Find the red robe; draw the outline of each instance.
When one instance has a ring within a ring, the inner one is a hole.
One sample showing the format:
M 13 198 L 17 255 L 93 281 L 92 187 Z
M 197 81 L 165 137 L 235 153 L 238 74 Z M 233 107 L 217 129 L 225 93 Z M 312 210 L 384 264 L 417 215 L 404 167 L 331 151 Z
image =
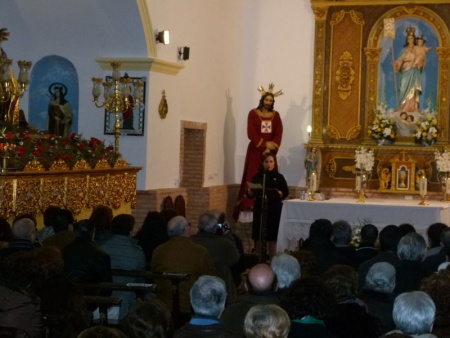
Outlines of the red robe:
M 270 117 L 263 117 L 254 109 L 248 113 L 247 131 L 248 137 L 250 140 L 247 151 L 242 179 L 237 202 L 233 215 L 234 219 L 237 220 L 239 216 L 240 211 L 253 208 L 254 200 L 247 198 L 246 194 L 248 190 L 247 182 L 251 182 L 252 178 L 258 173 L 262 159 L 264 150 L 266 149 L 266 142 L 271 141 L 277 144 L 278 148 L 271 152 L 277 154 L 282 139 L 283 127 L 279 113 L 274 110 Z

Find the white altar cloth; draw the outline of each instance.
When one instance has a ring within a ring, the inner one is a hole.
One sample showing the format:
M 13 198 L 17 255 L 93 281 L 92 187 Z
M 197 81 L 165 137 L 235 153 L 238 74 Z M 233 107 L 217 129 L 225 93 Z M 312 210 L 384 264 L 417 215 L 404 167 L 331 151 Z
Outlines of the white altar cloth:
M 328 200 L 311 202 L 297 199 L 284 201 L 280 222 L 277 244 L 277 251 L 292 250 L 296 249 L 298 240 L 301 238 L 306 239 L 309 234 L 309 228 L 312 222 L 317 219 L 324 218 L 328 219 L 332 222 L 339 220 L 346 220 L 353 226 L 360 225 L 368 221 L 373 224 L 380 230 L 385 226 L 391 224 L 399 225 L 402 223 L 410 223 L 415 227 L 417 232 L 421 234 L 426 240 L 426 230 L 429 225 L 436 222 L 440 222 L 449 225 L 450 221 L 450 211 L 448 203 L 436 201 L 427 201 L 431 205 L 425 206 L 420 206 L 418 200 L 404 200 L 370 199 L 366 200 L 366 203 L 357 203 L 356 199 L 348 198 L 337 198 Z

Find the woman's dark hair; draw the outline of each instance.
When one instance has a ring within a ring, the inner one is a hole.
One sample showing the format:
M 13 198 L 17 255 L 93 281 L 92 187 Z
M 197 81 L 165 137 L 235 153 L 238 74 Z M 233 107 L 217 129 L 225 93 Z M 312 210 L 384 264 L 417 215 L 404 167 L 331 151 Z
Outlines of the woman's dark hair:
M 81 332 L 78 336 L 78 338 L 127 338 L 127 336 L 121 331 L 119 329 L 102 326 L 101 325 L 97 325 L 89 328 Z
M 401 230 L 403 236 L 409 233 L 415 233 L 416 231 L 416 230 L 412 224 L 407 223 L 403 223 L 399 225 L 399 229 Z
M 33 290 L 39 289 L 45 286 L 48 282 L 48 281 L 56 279 L 62 276 L 64 272 L 64 262 L 63 257 L 61 252 L 58 248 L 50 246 L 42 246 L 32 251 L 33 257 L 33 263 L 30 267 L 33 274 L 33 281 L 31 286 Z
M 337 303 L 342 302 L 356 298 L 358 290 L 358 275 L 357 271 L 353 268 L 347 265 L 334 265 L 324 272 L 322 276 L 325 283 L 327 285 L 333 290 Z
M 128 214 L 119 214 L 112 219 L 111 224 L 111 233 L 115 235 L 118 235 L 129 236 L 131 231 L 132 231 L 135 223 L 135 219 L 132 215 Z
M 353 303 L 347 304 L 339 304 L 335 309 L 334 313 L 325 318 L 325 325 L 332 334 L 337 337 L 355 337 L 374 338 L 378 338 L 383 332 L 381 328 L 381 321 L 376 317 L 370 313 L 364 308 L 357 304 Z
M 428 227 L 427 231 L 427 235 L 429 240 L 429 244 L 430 248 L 439 247 L 441 242 L 441 234 L 443 229 L 448 228 L 446 227 L 448 226 L 443 223 L 433 223 Z
M 424 278 L 421 282 L 420 290 L 426 292 L 432 299 L 436 306 L 436 315 L 441 316 L 448 317 L 450 314 L 450 270 L 443 270 L 429 276 L 429 277 Z
M 124 318 L 122 322 L 122 326 L 123 330 L 129 338 L 147 338 L 151 337 L 158 338 L 172 338 L 174 334 L 174 327 L 169 310 L 167 308 L 161 301 L 155 300 L 148 302 L 149 301 L 137 303 L 133 306 Z
M 275 165 L 274 166 L 273 172 L 278 172 L 277 164 L 277 160 L 276 155 L 271 152 L 269 153 L 263 154 L 262 159 L 260 163 L 259 169 L 261 173 L 262 172 L 266 169 L 264 169 L 264 164 L 265 160 L 269 157 L 272 157 L 274 160 Z
M 9 242 L 11 238 L 11 227 L 9 223 L 6 219 L 2 218 L 0 218 L 0 241 Z
M 43 218 L 44 226 L 48 227 L 52 227 L 56 213 L 60 210 L 60 207 L 56 206 L 50 206 L 46 208 L 43 213 Z
M 151 261 L 153 250 L 159 245 L 165 242 L 169 239 L 167 232 L 166 222 L 162 214 L 156 211 L 149 211 L 144 221 L 142 226 L 138 232 L 135 237 L 138 241 L 138 243 L 142 248 L 145 254 L 147 263 L 150 263 Z
M 103 205 L 98 205 L 100 206 L 95 207 L 91 214 L 89 219 L 95 226 L 96 233 L 96 237 L 105 234 L 110 233 L 110 228 L 113 217 L 113 213 L 111 208 L 107 206 Z
M 299 248 L 301 249 L 294 251 L 290 254 L 296 258 L 299 262 L 301 267 L 301 277 L 308 277 L 317 276 L 319 275 L 317 257 L 310 251 Z
M 291 319 L 291 320 L 300 319 L 306 316 L 312 316 L 318 319 L 322 319 L 335 308 L 335 299 L 332 290 L 318 277 L 305 277 L 294 282 L 283 296 L 281 300 L 281 307 L 285 309 Z

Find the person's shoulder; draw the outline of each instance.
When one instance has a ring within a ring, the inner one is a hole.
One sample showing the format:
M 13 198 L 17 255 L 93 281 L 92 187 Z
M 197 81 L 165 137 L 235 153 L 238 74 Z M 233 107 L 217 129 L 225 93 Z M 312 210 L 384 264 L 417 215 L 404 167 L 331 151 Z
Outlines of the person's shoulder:
M 276 171 L 275 176 L 279 177 L 284 179 L 284 175 L 278 171 Z

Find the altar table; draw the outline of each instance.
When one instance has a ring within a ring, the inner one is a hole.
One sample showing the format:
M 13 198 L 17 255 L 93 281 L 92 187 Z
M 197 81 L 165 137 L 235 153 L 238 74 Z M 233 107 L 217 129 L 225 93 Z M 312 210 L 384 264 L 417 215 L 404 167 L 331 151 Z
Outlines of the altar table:
M 369 222 L 373 224 L 380 230 L 387 225 L 392 224 L 399 225 L 402 223 L 410 223 L 415 227 L 417 232 L 421 234 L 426 240 L 426 230 L 429 225 L 436 222 L 440 222 L 449 225 L 450 221 L 450 211 L 448 203 L 437 201 L 429 201 L 429 206 L 424 206 L 418 205 L 419 200 L 403 200 L 369 199 L 364 203 L 357 203 L 356 199 L 348 198 L 337 198 L 333 199 L 320 201 L 309 201 L 296 199 L 284 201 L 280 222 L 277 245 L 277 251 L 292 250 L 297 249 L 297 243 L 300 238 L 306 239 L 309 234 L 309 229 L 312 222 L 317 219 L 324 218 L 328 219 L 332 222 L 340 220 L 346 220 L 353 226 L 361 225 Z

